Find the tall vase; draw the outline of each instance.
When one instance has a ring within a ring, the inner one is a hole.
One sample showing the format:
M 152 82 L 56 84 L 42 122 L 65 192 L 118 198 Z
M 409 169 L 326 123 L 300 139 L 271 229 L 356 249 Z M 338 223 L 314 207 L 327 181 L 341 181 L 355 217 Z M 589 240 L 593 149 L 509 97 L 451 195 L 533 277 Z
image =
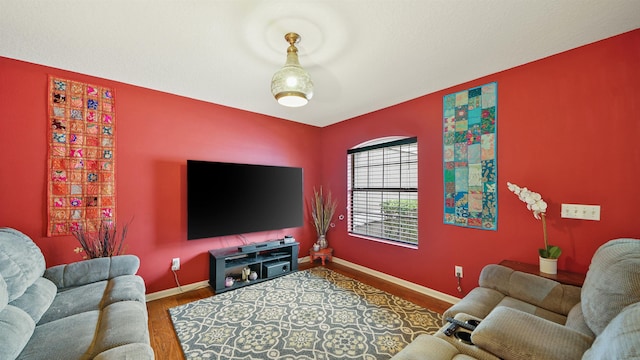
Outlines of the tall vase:
M 320 235 L 318 238 L 317 243 L 319 244 L 320 248 L 320 249 L 324 249 L 328 247 L 328 243 L 326 239 L 326 235 Z
M 557 274 L 557 260 L 559 259 L 552 259 L 540 257 L 539 256 L 540 272 L 548 274 Z

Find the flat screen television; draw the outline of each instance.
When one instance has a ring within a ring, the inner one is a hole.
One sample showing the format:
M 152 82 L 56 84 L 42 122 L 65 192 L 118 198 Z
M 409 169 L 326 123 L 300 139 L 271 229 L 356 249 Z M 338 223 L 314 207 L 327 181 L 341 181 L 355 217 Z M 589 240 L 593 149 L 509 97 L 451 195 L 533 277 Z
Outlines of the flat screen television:
M 187 160 L 187 240 L 206 238 L 296 227 L 303 226 L 303 168 L 218 162 Z

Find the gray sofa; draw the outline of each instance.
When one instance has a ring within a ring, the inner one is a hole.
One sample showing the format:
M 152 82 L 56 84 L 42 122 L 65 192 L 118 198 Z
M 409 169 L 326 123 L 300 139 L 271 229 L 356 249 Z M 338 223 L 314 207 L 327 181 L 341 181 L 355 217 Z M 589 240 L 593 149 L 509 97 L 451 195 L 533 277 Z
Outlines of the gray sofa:
M 136 256 L 130 255 L 94 259 L 46 268 L 43 254 L 28 236 L 12 228 L 0 228 L 0 359 L 154 359 L 154 354 L 150 344 L 144 282 L 136 273 L 139 266 L 139 260 Z
M 442 360 L 482 359 L 486 360 L 533 359 L 557 360 L 576 359 L 590 360 L 617 359 L 640 359 L 640 239 L 615 239 L 599 247 L 593 257 L 582 288 L 562 284 L 549 279 L 516 271 L 497 265 L 488 265 L 482 270 L 478 287 L 444 313 L 444 318 L 451 316 L 463 322 L 471 320 L 479 321 L 475 330 L 457 330 L 461 333 L 446 336 L 442 328 L 434 335 L 421 335 L 396 355 L 393 360 L 423 359 Z

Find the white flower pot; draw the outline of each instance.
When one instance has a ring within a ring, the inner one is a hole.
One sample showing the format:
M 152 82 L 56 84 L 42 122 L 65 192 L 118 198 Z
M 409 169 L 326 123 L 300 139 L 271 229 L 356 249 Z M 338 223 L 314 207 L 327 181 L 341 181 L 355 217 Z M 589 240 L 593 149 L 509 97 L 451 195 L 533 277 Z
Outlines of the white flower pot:
M 539 257 L 539 260 L 540 272 L 548 274 L 557 274 L 557 263 L 558 259 L 551 259 L 547 258 Z

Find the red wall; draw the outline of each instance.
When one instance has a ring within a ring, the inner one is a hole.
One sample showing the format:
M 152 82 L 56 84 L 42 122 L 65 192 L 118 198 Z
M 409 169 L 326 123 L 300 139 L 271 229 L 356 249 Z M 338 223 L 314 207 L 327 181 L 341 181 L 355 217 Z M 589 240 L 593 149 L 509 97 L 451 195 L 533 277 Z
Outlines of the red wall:
M 46 238 L 46 178 L 48 122 L 46 113 L 47 95 L 47 74 L 80 81 L 115 87 L 117 114 L 117 218 L 121 224 L 133 218 L 127 238 L 128 252 L 141 257 L 141 268 L 139 272 L 145 280 L 148 293 L 176 287 L 170 264 L 172 257 L 181 257 L 182 268 L 178 273 L 181 284 L 188 284 L 208 279 L 208 249 L 242 244 L 242 239 L 236 236 L 186 241 L 186 159 L 193 159 L 304 167 L 305 194 L 311 194 L 319 179 L 319 128 L 97 78 L 26 63 L 0 57 L 0 118 L 3 125 L 0 134 L 0 160 L 2 175 L 0 179 L 0 226 L 14 227 L 28 234 L 43 249 L 48 266 L 78 260 L 82 257 L 73 251 L 78 245 L 73 236 Z M 314 231 L 310 221 L 303 228 L 247 234 L 249 242 L 265 241 L 293 234 L 308 249 L 312 243 Z
M 418 136 L 419 146 L 419 250 L 384 244 L 347 235 L 345 219 L 327 237 L 337 257 L 456 296 L 462 295 L 475 286 L 481 267 L 507 259 L 537 263 L 537 250 L 543 243 L 541 224 L 518 198 L 507 189 L 506 182 L 510 181 L 540 193 L 549 204 L 547 222 L 550 242 L 563 248 L 558 268 L 586 273 L 592 255 L 600 244 L 617 237 L 640 237 L 637 206 L 640 196 L 640 148 L 638 144 L 640 133 L 640 29 L 628 33 L 418 98 L 408 102 L 345 121 L 322 129 L 324 154 L 322 172 L 324 180 L 341 199 L 340 209 L 346 207 L 346 150 L 368 139 L 394 135 Z M 442 129 L 442 96 L 494 81 L 498 84 L 498 231 L 475 230 L 443 224 Z M 560 218 L 560 203 L 601 204 L 601 222 Z M 464 266 L 463 294 L 457 292 L 454 265 Z
M 323 128 L 318 128 L 92 77 L 0 57 L 0 165 L 0 226 L 14 227 L 30 235 L 43 250 L 49 266 L 80 259 L 72 250 L 78 245 L 72 237 L 45 238 L 46 155 L 47 143 L 46 101 L 47 74 L 115 87 L 118 120 L 117 157 L 118 219 L 122 222 L 134 217 L 127 240 L 129 252 L 142 257 L 141 271 L 150 292 L 176 287 L 169 265 L 172 257 L 181 257 L 183 267 L 178 274 L 183 285 L 208 279 L 207 249 L 237 245 L 242 239 L 233 236 L 206 240 L 186 241 L 185 161 L 191 159 L 230 161 L 305 167 L 305 196 L 311 196 L 313 186 L 328 184 L 344 209 L 346 205 L 346 150 L 364 141 L 390 135 L 418 136 L 420 156 L 419 180 L 420 198 L 420 246 L 418 251 L 347 236 L 346 221 L 338 221 L 327 237 L 337 257 L 459 297 L 475 286 L 482 266 L 505 259 L 535 262 L 542 239 L 541 224 L 506 187 L 507 180 L 541 193 L 549 204 L 548 223 L 550 241 L 564 249 L 559 268 L 585 272 L 592 254 L 599 245 L 614 237 L 640 237 L 635 205 L 640 199 L 638 180 L 640 157 L 639 137 L 640 29 L 613 38 L 438 92 L 392 107 Z M 497 231 L 472 230 L 443 224 L 442 144 L 441 137 L 442 96 L 493 81 L 498 82 L 498 144 L 499 218 Z M 599 222 L 559 218 L 560 203 L 600 204 L 603 211 Z M 314 231 L 308 220 L 303 228 L 247 235 L 250 241 L 265 241 L 291 233 L 301 242 L 302 256 L 313 243 Z M 463 294 L 457 293 L 453 265 L 464 266 Z

